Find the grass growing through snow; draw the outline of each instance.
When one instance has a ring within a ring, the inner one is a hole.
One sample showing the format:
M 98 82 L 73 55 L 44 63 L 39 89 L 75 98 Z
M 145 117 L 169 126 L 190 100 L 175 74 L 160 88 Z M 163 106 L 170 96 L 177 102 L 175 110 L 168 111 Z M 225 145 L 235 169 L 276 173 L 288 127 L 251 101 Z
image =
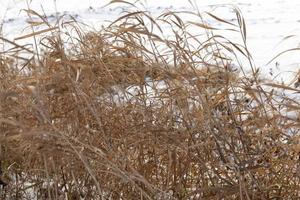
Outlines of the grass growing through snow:
M 261 82 L 259 71 L 255 67 L 246 45 L 246 26 L 239 9 L 233 9 L 237 17 L 236 23 L 226 21 L 210 13 L 188 12 L 166 12 L 156 18 L 143 11 L 129 12 L 99 32 L 84 33 L 77 23 L 59 18 L 55 26 L 48 23 L 46 17 L 28 9 L 27 12 L 31 19 L 32 34 L 21 36 L 16 40 L 37 37 L 35 47 L 24 46 L 0 37 L 1 43 L 10 44 L 11 48 L 0 53 L 0 140 L 1 178 L 7 185 L 0 188 L 1 199 L 212 199 L 296 199 L 299 195 L 299 107 L 299 102 L 282 93 L 287 92 L 300 93 L 298 89 L 270 82 Z M 242 44 L 235 44 L 218 33 L 219 29 L 205 22 L 204 15 L 226 26 L 222 30 L 241 34 Z M 251 72 L 245 73 L 243 66 L 233 67 L 233 63 L 240 63 L 239 58 L 248 60 Z M 182 15 L 191 15 L 192 21 L 184 21 Z M 163 33 L 166 28 L 173 31 L 167 36 Z M 38 31 L 33 31 L 39 26 L 44 26 Z

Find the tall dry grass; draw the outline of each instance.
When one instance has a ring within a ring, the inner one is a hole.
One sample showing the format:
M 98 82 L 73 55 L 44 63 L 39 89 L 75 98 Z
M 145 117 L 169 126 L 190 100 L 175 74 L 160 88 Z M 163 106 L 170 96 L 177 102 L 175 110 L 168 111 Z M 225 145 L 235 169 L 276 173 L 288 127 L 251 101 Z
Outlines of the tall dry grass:
M 213 27 L 206 23 L 201 12 L 166 12 L 154 19 L 145 11 L 130 12 L 125 14 L 109 26 L 98 32 L 84 33 L 78 24 L 59 18 L 55 25 L 51 25 L 44 16 L 27 9 L 29 16 L 38 18 L 40 23 L 31 23 L 33 34 L 20 36 L 17 40 L 36 37 L 36 47 L 27 47 L 1 37 L 1 42 L 12 45 L 11 49 L 0 54 L 0 140 L 1 178 L 3 185 L 0 191 L 1 199 L 190 199 L 298 199 L 300 194 L 299 181 L 299 102 L 282 93 L 291 92 L 299 93 L 299 89 L 263 80 L 254 64 L 246 45 L 246 26 L 240 11 L 236 8 L 237 23 L 228 22 L 210 13 L 205 15 L 227 26 L 226 30 L 241 34 L 242 44 L 237 44 L 216 33 L 218 27 Z M 252 72 L 245 73 L 242 63 L 240 71 L 234 68 L 232 63 L 239 63 L 241 57 L 247 60 Z M 182 14 L 193 16 L 195 20 L 186 22 L 182 20 Z M 168 37 L 163 33 L 168 26 L 173 31 Z M 37 26 L 44 27 L 34 32 Z

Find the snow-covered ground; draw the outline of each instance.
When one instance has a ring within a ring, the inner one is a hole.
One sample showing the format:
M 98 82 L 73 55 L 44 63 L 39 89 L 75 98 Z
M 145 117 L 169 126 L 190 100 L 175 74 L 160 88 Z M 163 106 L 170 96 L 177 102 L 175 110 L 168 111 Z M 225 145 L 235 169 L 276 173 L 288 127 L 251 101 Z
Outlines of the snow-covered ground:
M 300 68 L 300 51 L 289 52 L 278 58 L 268 65 L 265 64 L 279 53 L 287 49 L 300 47 L 300 1 L 282 0 L 203 0 L 196 1 L 200 11 L 210 11 L 224 19 L 233 21 L 236 19 L 235 14 L 223 6 L 235 6 L 239 7 L 246 21 L 248 38 L 247 42 L 248 48 L 254 59 L 256 66 L 261 68 L 264 73 L 269 74 L 270 70 L 275 75 L 280 73 L 281 77 L 286 77 L 293 76 Z M 45 13 L 50 18 L 55 19 L 56 12 L 63 14 L 70 14 L 76 17 L 78 21 L 82 21 L 93 27 L 98 28 L 102 25 L 119 17 L 123 10 L 119 3 L 112 6 L 104 7 L 110 0 L 104 0 L 34 0 L 0 0 L 0 21 L 3 21 L 3 36 L 12 40 L 16 37 L 25 34 L 27 30 L 23 28 L 29 24 L 26 24 L 26 13 L 21 9 L 27 9 L 28 3 L 32 10 Z M 158 14 L 166 10 L 189 10 L 193 9 L 188 0 L 165 0 L 161 1 L 153 0 L 144 1 L 134 4 L 140 7 L 145 7 L 154 15 Z M 283 40 L 286 36 L 288 39 Z

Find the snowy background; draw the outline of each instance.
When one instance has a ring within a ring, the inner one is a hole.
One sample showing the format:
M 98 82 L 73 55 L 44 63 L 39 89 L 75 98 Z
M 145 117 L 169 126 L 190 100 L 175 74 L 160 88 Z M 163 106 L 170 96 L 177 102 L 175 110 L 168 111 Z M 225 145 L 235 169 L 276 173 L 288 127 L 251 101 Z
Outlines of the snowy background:
M 284 0 L 202 0 L 196 0 L 200 11 L 210 11 L 224 19 L 234 21 L 236 18 L 234 14 L 224 7 L 229 6 L 236 6 L 241 10 L 246 22 L 247 28 L 247 42 L 248 48 L 254 59 L 256 66 L 260 68 L 264 73 L 268 74 L 272 71 L 274 78 L 277 74 L 281 75 L 276 78 L 280 79 L 293 76 L 300 68 L 300 51 L 291 52 L 280 57 L 268 65 L 266 65 L 270 60 L 280 52 L 292 48 L 300 48 L 300 1 Z M 74 16 L 78 19 L 97 29 L 120 16 L 123 10 L 119 3 L 112 6 L 104 7 L 110 0 L 27 0 L 0 0 L 0 22 L 2 21 L 3 28 L 2 33 L 4 37 L 12 40 L 16 37 L 24 34 L 30 30 L 24 29 L 28 25 L 26 22 L 26 13 L 21 9 L 27 9 L 28 4 L 34 10 L 46 14 L 49 19 L 55 20 L 56 12 L 60 14 L 70 14 Z M 144 7 L 154 15 L 159 14 L 166 10 L 192 10 L 192 7 L 187 0 L 150 0 L 141 2 L 139 7 Z

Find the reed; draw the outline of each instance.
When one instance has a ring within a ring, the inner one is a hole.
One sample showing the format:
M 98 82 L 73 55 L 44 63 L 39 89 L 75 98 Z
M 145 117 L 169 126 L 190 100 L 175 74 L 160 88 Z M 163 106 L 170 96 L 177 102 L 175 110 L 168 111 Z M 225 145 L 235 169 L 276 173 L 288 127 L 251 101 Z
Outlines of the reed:
M 14 42 L 1 37 L 0 42 L 13 46 L 8 50 L 0 53 L 0 138 L 1 180 L 7 184 L 0 189 L 1 199 L 170 199 L 295 199 L 299 197 L 299 125 L 299 101 L 283 93 L 299 93 L 300 89 L 262 79 L 246 46 L 246 26 L 242 14 L 236 8 L 237 23 L 229 22 L 210 13 L 190 12 L 166 12 L 155 18 L 145 11 L 130 11 L 100 31 L 88 32 L 73 19 L 60 17 L 54 25 L 50 24 L 45 16 L 28 9 L 28 15 L 38 20 L 31 22 L 33 33 L 18 37 Z M 235 43 L 218 34 L 219 28 L 206 23 L 205 18 L 213 19 L 225 26 L 225 31 L 241 34 L 242 44 Z M 36 37 L 35 47 L 22 46 L 16 41 Z M 246 73 L 242 64 L 235 69 L 232 63 L 241 63 L 240 59 L 246 59 L 251 71 Z M 181 15 L 192 15 L 194 20 L 186 22 Z M 171 34 L 166 36 L 162 30 L 170 26 Z

